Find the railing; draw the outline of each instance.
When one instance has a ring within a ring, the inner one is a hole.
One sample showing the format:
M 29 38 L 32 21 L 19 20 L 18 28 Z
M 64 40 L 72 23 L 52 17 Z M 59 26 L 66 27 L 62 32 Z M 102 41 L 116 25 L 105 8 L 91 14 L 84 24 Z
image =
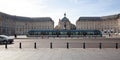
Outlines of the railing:
M 29 45 L 28 45 L 24 43 L 19 42 L 17 46 L 18 47 L 12 47 L 8 45 L 10 44 L 5 43 L 7 44 L 3 44 L 5 45 L 5 49 L 12 48 L 20 48 L 18 49 L 27 48 L 35 48 L 33 49 L 41 48 L 51 48 L 49 49 L 58 48 L 68 48 L 66 49 L 75 48 L 84 48 L 82 49 L 91 48 L 100 48 L 98 49 L 107 48 L 113 48 L 117 49 L 120 48 L 120 43 L 100 43 L 102 42 L 98 43 L 85 43 L 87 42 L 79 43 L 68 43 L 70 42 L 62 43 L 55 43 L 51 42 L 47 44 L 47 45 L 43 43 L 44 44 L 40 44 L 36 42 L 34 42 Z M 44 47 L 40 47 L 41 46 L 42 46 Z M 48 46 L 46 47 L 45 47 L 44 46 Z

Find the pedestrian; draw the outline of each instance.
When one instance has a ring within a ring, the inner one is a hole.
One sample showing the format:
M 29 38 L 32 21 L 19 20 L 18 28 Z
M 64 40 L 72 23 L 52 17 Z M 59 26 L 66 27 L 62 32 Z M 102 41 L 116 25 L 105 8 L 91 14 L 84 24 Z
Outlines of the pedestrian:
M 17 35 L 15 34 L 14 33 L 14 37 L 17 38 Z
M 111 36 L 110 32 L 109 34 L 109 38 Z

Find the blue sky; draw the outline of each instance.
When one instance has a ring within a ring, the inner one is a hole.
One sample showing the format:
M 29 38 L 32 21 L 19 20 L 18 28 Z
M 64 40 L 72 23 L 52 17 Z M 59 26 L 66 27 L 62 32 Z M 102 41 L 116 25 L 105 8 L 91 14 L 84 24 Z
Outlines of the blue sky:
M 120 13 L 120 9 L 119 4 L 120 4 L 120 0 L 0 0 L 0 11 L 6 13 L 13 15 L 23 16 L 30 17 L 50 17 L 55 21 L 55 25 L 57 25 L 60 18 L 61 19 L 62 19 L 65 12 L 67 15 L 67 16 L 72 23 L 75 24 L 77 19 L 80 17 L 87 16 L 102 16 L 116 14 Z

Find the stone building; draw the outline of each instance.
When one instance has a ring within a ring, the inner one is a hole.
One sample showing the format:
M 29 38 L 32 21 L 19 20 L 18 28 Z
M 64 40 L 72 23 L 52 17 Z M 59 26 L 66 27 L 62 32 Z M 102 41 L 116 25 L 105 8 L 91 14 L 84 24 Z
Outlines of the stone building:
M 10 15 L 0 12 L 0 34 L 10 35 L 17 34 L 21 34 L 19 35 L 24 34 L 28 34 L 26 33 L 30 30 L 53 30 L 54 28 L 54 21 L 49 17 L 39 17 L 37 18 L 23 17 Z
M 54 21 L 49 17 L 38 17 L 34 18 L 26 17 L 15 16 L 7 14 L 0 12 L 0 34 L 10 35 L 17 34 L 27 34 L 28 31 L 33 30 L 52 30 L 54 29 Z M 106 16 L 98 17 L 80 17 L 76 22 L 76 26 L 70 22 L 68 18 L 67 19 L 66 14 L 63 15 L 65 16 L 61 19 L 60 19 L 58 24 L 55 28 L 57 30 L 76 30 L 74 29 L 79 30 L 98 30 L 109 33 L 113 32 L 114 33 L 120 33 L 120 14 Z
M 58 30 L 64 30 L 62 29 L 69 30 L 75 30 L 76 28 L 74 24 L 72 24 L 66 16 L 66 14 L 64 14 L 64 17 L 60 20 L 59 18 L 59 22 L 58 25 L 54 28 Z
M 105 32 L 109 32 L 107 33 L 111 32 L 109 33 L 113 32 L 116 33 L 120 32 L 120 15 L 118 14 L 116 15 L 105 16 L 99 17 L 80 17 L 76 22 L 76 29 L 79 30 L 99 30 Z
M 15 24 L 15 20 L 13 19 L 14 18 L 9 15 L 5 14 L 1 12 L 0 13 L 0 34 L 4 34 L 9 35 L 12 33 L 15 33 L 15 26 L 14 28 Z
M 28 31 L 33 30 L 53 30 L 54 28 L 54 23 L 52 19 L 48 17 L 34 18 L 29 18 L 19 17 L 18 19 L 17 17 L 15 29 L 15 33 L 20 34 L 26 34 Z

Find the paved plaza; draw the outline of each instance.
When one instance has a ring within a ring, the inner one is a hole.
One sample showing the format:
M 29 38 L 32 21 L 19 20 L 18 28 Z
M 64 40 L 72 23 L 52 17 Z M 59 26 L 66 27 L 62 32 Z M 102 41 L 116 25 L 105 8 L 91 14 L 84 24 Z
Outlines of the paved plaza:
M 94 48 L 84 49 L 78 48 L 72 49 L 74 48 L 70 49 L 59 48 L 53 49 L 45 48 L 42 48 L 38 49 L 0 49 L 0 60 L 120 60 L 120 49 L 107 48 L 101 49 Z
M 120 60 L 120 38 L 42 38 L 44 39 L 36 37 L 32 38 L 21 37 L 23 38 L 19 38 L 15 39 L 13 44 L 9 44 L 7 45 L 7 49 L 5 48 L 5 44 L 1 44 L 0 47 L 0 60 Z M 67 50 L 67 41 L 69 43 L 69 47 Z M 52 41 L 52 49 L 50 48 L 50 44 Z M 116 50 L 116 43 L 118 43 L 118 47 Z M 35 47 L 34 44 L 36 41 L 36 49 L 33 47 Z M 101 48 L 100 50 L 100 47 L 99 43 L 100 43 L 102 43 Z M 83 48 L 83 43 L 85 43 L 85 48 Z M 20 46 L 19 44 L 21 41 L 21 48 L 20 50 Z

